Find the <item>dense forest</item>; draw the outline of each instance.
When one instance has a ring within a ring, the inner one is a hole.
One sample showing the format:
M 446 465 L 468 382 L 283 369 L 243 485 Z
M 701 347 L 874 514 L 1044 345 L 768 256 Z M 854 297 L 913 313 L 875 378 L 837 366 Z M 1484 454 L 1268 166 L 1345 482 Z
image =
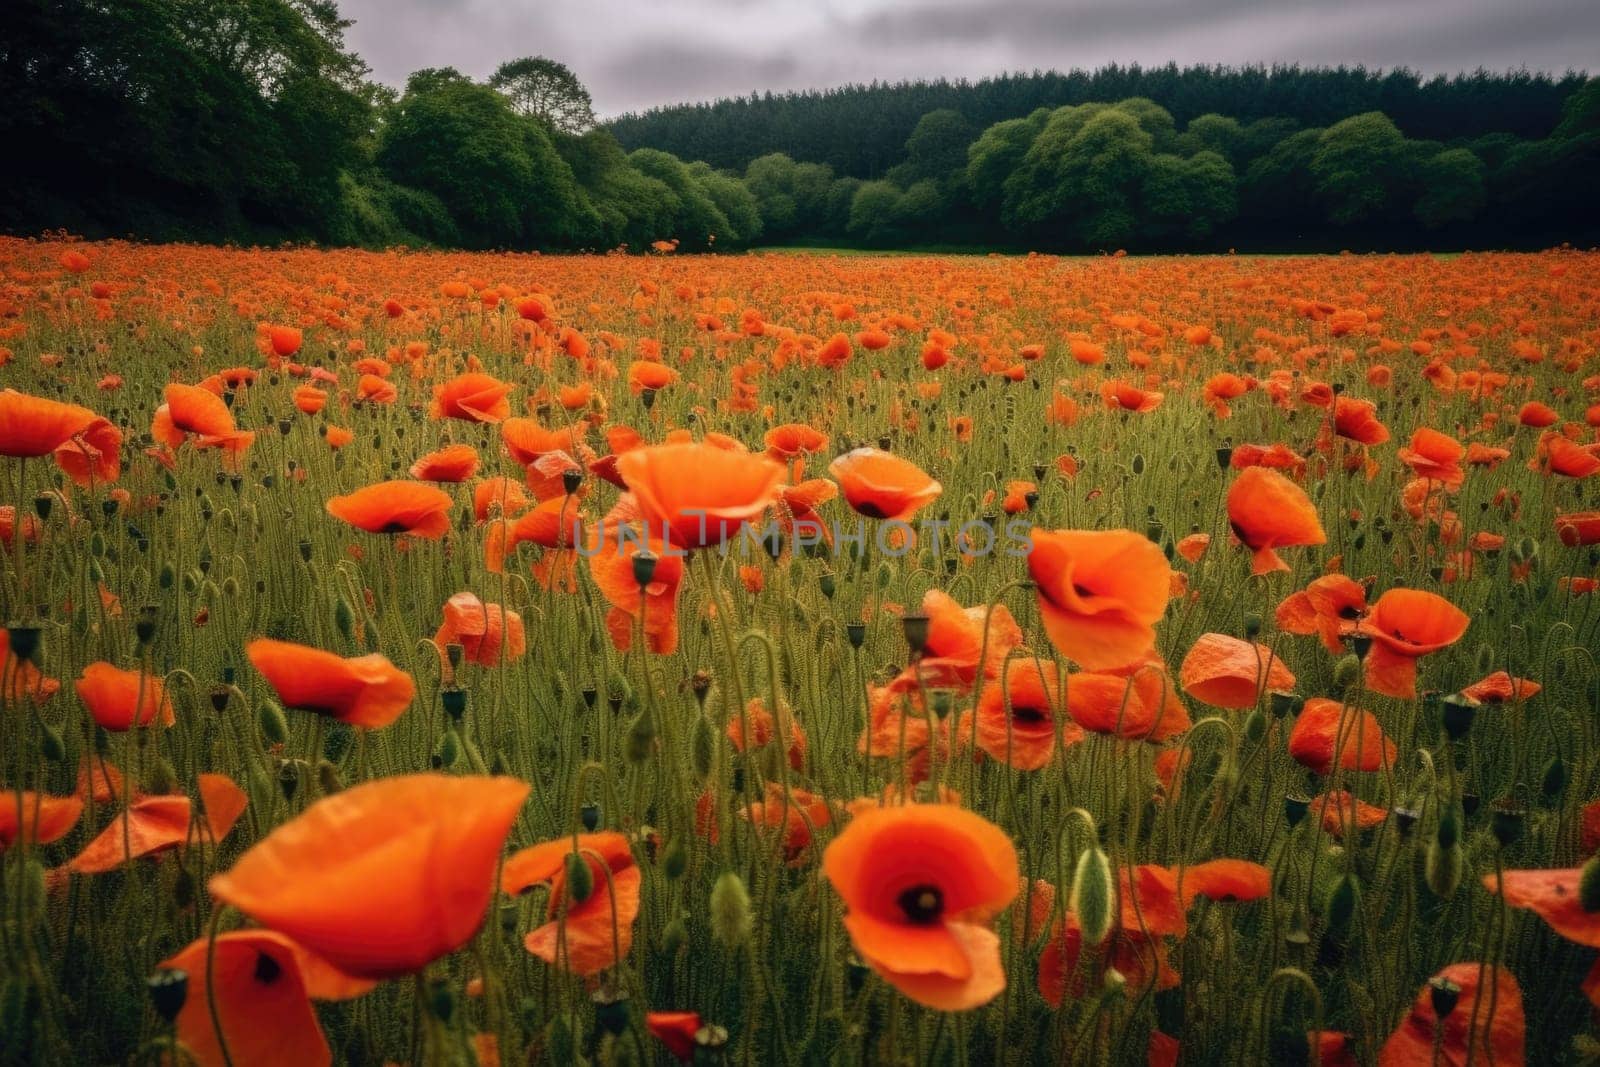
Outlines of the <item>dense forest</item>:
M 639 251 L 668 239 L 684 250 L 796 243 L 1095 251 L 1529 246 L 1600 238 L 1600 203 L 1589 190 L 1600 165 L 1600 80 L 1519 72 L 1424 79 L 1410 72 L 1339 69 L 1108 66 L 1099 70 L 866 86 L 662 108 L 598 125 L 581 81 L 563 65 L 537 56 L 507 61 L 484 83 L 447 68 L 416 71 L 400 91 L 376 84 L 343 40 L 347 24 L 328 0 L 10 0 L 0 51 L 0 138 L 10 157 L 0 192 L 0 230 L 212 240 Z

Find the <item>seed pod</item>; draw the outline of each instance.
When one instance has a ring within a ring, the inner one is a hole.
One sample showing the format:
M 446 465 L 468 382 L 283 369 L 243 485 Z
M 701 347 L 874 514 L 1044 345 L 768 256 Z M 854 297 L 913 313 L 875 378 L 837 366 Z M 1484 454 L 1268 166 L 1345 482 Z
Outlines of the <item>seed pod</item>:
M 662 939 L 662 950 L 669 957 L 677 955 L 686 946 L 688 934 L 686 926 L 681 918 L 675 918 L 668 923 L 663 932 Z
M 1099 945 L 1110 932 L 1115 891 L 1108 857 L 1098 845 L 1092 845 L 1079 856 L 1073 879 L 1069 908 L 1078 919 L 1084 943 L 1088 945 Z
M 186 1002 L 189 976 L 185 970 L 176 968 L 158 970 L 147 979 L 147 988 L 153 1004 L 159 1015 L 170 1024 L 174 1021 Z
M 577 852 L 567 854 L 565 862 L 567 891 L 574 904 L 581 904 L 591 896 L 595 887 L 594 874 L 587 860 Z
M 716 736 L 714 728 L 706 716 L 702 713 L 696 720 L 691 736 L 691 764 L 696 775 L 703 781 L 710 776 L 714 758 Z
M 718 942 L 730 949 L 740 946 L 749 938 L 753 925 L 750 897 L 742 880 L 734 871 L 726 871 L 717 879 L 710 896 L 710 925 L 713 936 Z
M 681 837 L 674 837 L 665 851 L 662 861 L 662 869 L 667 878 L 674 881 L 682 877 L 686 870 L 688 861 L 687 851 L 683 844 Z
M 647 708 L 635 718 L 627 736 L 625 755 L 630 763 L 641 763 L 648 759 L 652 753 L 657 731 L 650 713 Z
M 1464 862 L 1463 851 L 1459 843 L 1442 847 L 1437 840 L 1430 844 L 1426 853 L 1424 869 L 1426 883 L 1431 891 L 1441 899 L 1449 899 L 1459 886 L 1463 876 Z
M 263 701 L 258 710 L 258 722 L 261 733 L 271 744 L 284 744 L 288 737 L 288 726 L 282 710 L 272 701 Z

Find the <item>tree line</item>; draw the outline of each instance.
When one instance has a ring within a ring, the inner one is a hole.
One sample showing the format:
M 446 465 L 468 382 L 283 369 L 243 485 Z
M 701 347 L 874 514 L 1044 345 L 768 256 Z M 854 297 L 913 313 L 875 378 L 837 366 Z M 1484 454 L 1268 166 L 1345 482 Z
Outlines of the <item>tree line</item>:
M 343 39 L 348 24 L 329 0 L 12 0 L 0 52 L 0 141 L 9 147 L 8 177 L 0 186 L 0 228 L 25 234 L 59 227 L 86 234 L 255 242 L 309 239 L 338 245 L 641 250 L 666 239 L 687 250 L 812 241 L 878 247 L 941 244 L 1062 250 L 1531 245 L 1600 235 L 1600 206 L 1586 186 L 1600 159 L 1600 80 L 1522 73 L 1431 78 L 1350 68 L 1107 67 L 1097 71 L 868 86 L 659 109 L 598 125 L 585 87 L 566 66 L 537 56 L 509 61 L 482 83 L 449 68 L 416 71 L 400 91 L 376 84 Z

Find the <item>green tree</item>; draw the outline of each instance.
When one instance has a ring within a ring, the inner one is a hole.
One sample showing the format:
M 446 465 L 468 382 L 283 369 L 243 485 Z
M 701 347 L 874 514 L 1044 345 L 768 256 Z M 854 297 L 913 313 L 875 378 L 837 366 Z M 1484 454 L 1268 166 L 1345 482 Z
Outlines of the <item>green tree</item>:
M 977 133 L 967 119 L 953 109 L 937 109 L 922 116 L 906 142 L 906 161 L 891 171 L 890 177 L 908 188 L 917 182 L 929 179 L 945 184 L 952 175 L 966 168 L 967 152 Z
M 868 244 L 881 245 L 894 243 L 900 233 L 900 211 L 901 191 L 890 182 L 881 180 L 862 183 L 852 197 L 847 230 L 851 235 Z
M 1051 115 L 1047 109 L 1039 109 L 1026 119 L 1009 119 L 990 126 L 968 147 L 967 184 L 974 202 L 981 208 L 998 211 L 1003 199 L 1005 182 L 1019 166 Z
M 488 80 L 489 86 L 506 96 L 517 114 L 537 119 L 552 129 L 571 134 L 582 133 L 595 124 L 591 95 L 572 71 L 562 63 L 540 56 L 512 60 L 500 65 Z
M 1435 229 L 1450 223 L 1470 221 L 1482 211 L 1487 199 L 1484 163 L 1465 147 L 1437 152 L 1421 164 L 1418 174 L 1422 189 L 1413 210 L 1416 217 L 1426 228 Z
M 1329 220 L 1338 225 L 1346 225 L 1384 217 L 1395 209 L 1395 192 L 1401 181 L 1401 168 L 1405 151 L 1405 138 L 1391 120 L 1381 112 L 1368 112 L 1342 120 L 1322 132 L 1310 164 L 1316 195 L 1324 206 Z

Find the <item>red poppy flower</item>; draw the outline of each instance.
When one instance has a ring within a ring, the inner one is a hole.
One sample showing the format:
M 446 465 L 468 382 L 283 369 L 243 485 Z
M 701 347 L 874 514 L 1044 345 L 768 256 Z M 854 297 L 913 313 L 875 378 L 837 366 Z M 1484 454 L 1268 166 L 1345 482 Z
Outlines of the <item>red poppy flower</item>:
M 411 477 L 423 481 L 457 483 L 467 481 L 475 472 L 479 462 L 476 450 L 469 445 L 455 444 L 433 452 L 418 459 L 409 470 Z
M 456 777 L 439 774 L 416 774 L 363 783 L 318 801 L 297 817 L 275 829 L 208 885 L 213 895 L 318 955 L 347 975 L 380 979 L 413 973 L 464 945 L 478 930 L 493 893 L 493 878 L 504 840 L 531 787 L 526 783 L 503 777 Z
M 1389 430 L 1377 419 L 1375 404 L 1371 401 L 1341 395 L 1334 400 L 1334 428 L 1337 435 L 1369 446 L 1385 443 L 1390 438 Z
M 1023 656 L 1007 663 L 1003 685 L 989 685 L 981 692 L 976 717 L 976 741 L 979 748 L 996 760 L 1021 770 L 1038 770 L 1053 761 L 1058 730 L 1057 708 L 1062 704 L 1056 663 Z M 1062 734 L 1062 746 L 1069 746 L 1083 739 L 1083 730 L 1069 720 Z
M 1289 754 L 1299 763 L 1321 774 L 1329 774 L 1337 757 L 1340 766 L 1348 770 L 1375 771 L 1392 764 L 1398 748 L 1385 734 L 1379 721 L 1369 712 L 1327 698 L 1313 698 L 1306 701 L 1291 730 L 1288 745 Z
M 1242 472 L 1230 487 L 1226 498 L 1231 531 L 1253 554 L 1252 573 L 1257 574 L 1290 569 L 1273 550 L 1287 546 L 1325 544 L 1326 537 L 1313 505 L 1303 490 L 1282 475 L 1263 467 L 1250 467 Z
M 952 805 L 912 805 L 864 811 L 826 848 L 822 870 L 846 904 L 844 923 L 858 954 L 888 982 L 919 1004 L 945 1011 L 967 1010 L 989 1002 L 1005 988 L 998 937 L 985 925 L 1017 896 L 1020 878 L 1016 851 L 1006 834 L 978 815 Z
M 1451 489 L 1459 488 L 1464 479 L 1464 473 L 1459 465 L 1465 451 L 1460 442 L 1441 432 L 1425 427 L 1418 429 L 1413 433 L 1409 447 L 1402 447 L 1397 452 L 1398 458 L 1412 469 L 1418 477 L 1441 483 Z
M 633 496 L 639 517 L 646 522 L 652 535 L 665 533 L 673 546 L 690 550 L 717 545 L 738 534 L 743 525 L 761 515 L 776 499 L 784 468 L 765 457 L 731 451 L 704 444 L 678 444 L 639 448 L 620 457 L 617 468 Z
M 449 495 L 435 487 L 421 482 L 396 480 L 377 483 L 348 494 L 330 498 L 326 505 L 329 513 L 362 530 L 383 534 L 405 534 L 430 539 L 440 538 L 449 530 L 452 501 Z
M 702 1025 L 700 1014 L 693 1012 L 666 1012 L 656 1011 L 646 1013 L 646 1026 L 651 1035 L 660 1040 L 672 1055 L 679 1060 L 687 1062 L 693 1059 L 695 1052 L 695 1038 Z
M 188 974 L 187 995 L 176 1019 L 177 1034 L 184 1047 L 201 1067 L 283 1064 L 329 1064 L 333 1057 L 309 1000 L 342 1000 L 368 993 L 375 983 L 350 978 L 282 935 L 269 930 L 251 929 L 221 933 L 214 942 L 202 937 L 158 966 Z M 217 1033 L 219 1027 L 228 1048 L 225 1059 Z
M 510 408 L 507 398 L 515 387 L 484 373 L 468 373 L 436 386 L 429 415 L 434 419 L 451 418 L 472 422 L 497 423 L 509 416 Z
M 313 647 L 265 638 L 252 641 L 246 646 L 246 656 L 271 685 L 285 707 L 323 714 L 352 725 L 378 729 L 393 722 L 410 704 L 416 692 L 411 676 L 395 667 L 385 656 L 374 654 L 348 659 Z
M 84 806 L 84 799 L 78 796 L 58 797 L 27 791 L 22 792 L 19 806 L 17 790 L 7 789 L 0 793 L 0 853 L 23 839 L 30 845 L 46 845 L 62 838 L 77 824 Z
M 1196 699 L 1216 707 L 1232 709 L 1254 708 L 1265 692 L 1292 692 L 1297 681 L 1285 663 L 1266 646 L 1218 633 L 1206 633 L 1196 640 L 1180 667 L 1180 679 L 1185 692 Z
M 1037 587 L 1038 603 L 1047 635 L 1061 653 L 1090 671 L 1118 667 L 1140 659 L 1154 645 L 1154 625 L 1165 613 L 1169 598 L 1171 570 L 1160 548 L 1144 536 L 1128 530 L 1095 531 L 1068 530 L 1051 532 L 1033 531 L 1028 559 L 1029 572 Z
M 1271 895 L 1271 870 L 1261 864 L 1237 859 L 1216 859 L 1184 868 L 1179 872 L 1184 906 L 1189 907 L 1195 898 L 1201 897 L 1220 902 L 1250 902 Z
M 641 875 L 625 837 L 613 831 L 561 838 L 520 850 L 507 859 L 502 871 L 501 891 L 515 896 L 538 884 L 549 884 L 548 922 L 528 934 L 524 943 L 528 951 L 548 963 L 581 976 L 593 975 L 617 964 L 631 949 L 634 923 L 639 911 Z M 583 901 L 571 900 L 566 895 L 567 865 L 575 850 L 590 869 L 592 888 Z
M 162 679 L 139 670 L 123 670 L 105 662 L 96 662 L 87 666 L 75 684 L 75 689 L 97 724 L 108 731 L 123 732 L 135 726 L 148 726 L 158 723 L 169 728 L 175 721 L 173 705 L 166 693 Z
M 451 596 L 445 605 L 443 622 L 432 640 L 442 650 L 451 643 L 460 645 L 467 660 L 489 668 L 520 660 L 526 651 L 526 640 L 523 619 L 519 613 L 507 610 L 499 604 L 486 604 L 472 592 L 462 592 Z
M 1465 961 L 1445 967 L 1434 978 L 1454 984 L 1458 992 L 1453 1009 L 1442 1021 L 1436 1011 L 1432 983 L 1422 986 L 1411 1009 L 1379 1051 L 1378 1067 L 1430 1067 L 1444 1063 L 1455 1067 L 1469 1063 L 1469 1046 L 1474 1048 L 1483 1063 L 1520 1067 L 1525 1060 L 1526 1023 L 1520 986 L 1510 972 L 1498 966 Z
M 1464 635 L 1471 618 L 1439 595 L 1420 590 L 1390 589 L 1375 602 L 1361 631 L 1374 639 L 1364 665 L 1365 687 L 1371 691 L 1404 699 L 1415 697 L 1416 662 L 1421 657 L 1449 646 Z
M 906 521 L 941 494 L 942 486 L 915 464 L 894 454 L 864 447 L 838 456 L 830 463 L 829 472 L 838 482 L 846 501 L 854 511 L 869 518 Z
M 1537 695 L 1543 689 L 1540 684 L 1531 680 L 1511 676 L 1507 671 L 1496 671 L 1477 682 L 1462 689 L 1461 694 L 1476 702 L 1484 704 L 1521 703 Z

